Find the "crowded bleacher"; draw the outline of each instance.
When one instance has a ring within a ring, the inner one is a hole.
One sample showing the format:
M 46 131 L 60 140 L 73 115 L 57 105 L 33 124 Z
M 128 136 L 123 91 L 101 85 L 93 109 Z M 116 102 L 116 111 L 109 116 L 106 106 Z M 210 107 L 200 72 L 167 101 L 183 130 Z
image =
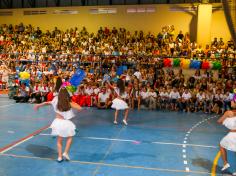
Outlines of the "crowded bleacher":
M 202 111 L 206 113 L 222 113 L 231 108 L 230 103 L 233 100 L 236 89 L 235 66 L 236 60 L 236 48 L 232 41 L 225 41 L 221 38 L 215 38 L 210 45 L 202 46 L 190 40 L 190 35 L 181 31 L 176 31 L 174 26 L 164 26 L 158 34 L 146 33 L 139 31 L 132 33 L 124 28 L 112 28 L 102 27 L 98 29 L 97 33 L 91 33 L 84 27 L 80 30 L 77 28 L 73 28 L 63 31 L 55 27 L 54 31 L 48 31 L 44 32 L 38 27 L 36 28 L 30 25 L 21 24 L 17 25 L 6 25 L 4 24 L 0 26 L 0 88 L 8 90 L 9 98 L 13 98 L 18 102 L 40 103 L 48 100 L 55 86 L 55 77 L 61 77 L 64 82 L 68 81 L 78 68 L 85 70 L 86 74 L 86 78 L 81 85 L 74 90 L 71 94 L 72 100 L 82 106 L 95 107 L 103 109 L 110 108 L 112 100 L 115 98 L 113 91 L 110 86 L 116 87 L 116 83 L 118 79 L 124 79 L 126 86 L 125 94 L 122 98 L 126 100 L 130 108 L 134 109 L 167 110 L 176 111 L 195 112 Z M 185 61 L 194 59 L 201 62 L 201 66 L 195 67 L 195 75 L 184 74 L 183 69 L 190 69 L 190 61 L 186 68 Z M 28 81 L 21 81 L 19 72 L 27 72 L 31 75 Z M 218 66 L 215 66 L 203 67 L 203 62 L 218 63 Z M 179 62 L 173 70 L 173 67 L 178 59 Z M 170 66 L 166 62 L 171 61 Z

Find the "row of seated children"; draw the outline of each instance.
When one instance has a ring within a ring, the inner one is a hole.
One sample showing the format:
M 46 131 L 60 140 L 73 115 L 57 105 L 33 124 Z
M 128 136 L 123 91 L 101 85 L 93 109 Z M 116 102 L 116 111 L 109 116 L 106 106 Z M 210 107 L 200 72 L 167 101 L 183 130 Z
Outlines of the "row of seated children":
M 200 90 L 197 92 L 193 92 L 186 88 L 182 90 L 178 90 L 177 88 L 173 88 L 169 89 L 165 88 L 160 88 L 159 91 L 156 91 L 152 88 L 147 89 L 145 86 L 140 89 L 132 85 L 128 85 L 125 92 L 121 97 L 128 103 L 130 108 L 134 109 L 136 107 L 139 109 L 143 107 L 150 109 L 161 109 L 180 110 L 196 112 L 200 110 L 206 112 L 214 112 L 218 113 L 223 112 L 230 109 L 230 102 L 233 98 L 231 92 L 222 93 L 221 90 L 217 90 L 214 94 L 206 90 L 204 91 Z M 82 106 L 96 106 L 99 108 L 109 108 L 111 104 L 113 99 L 115 98 L 113 90 L 106 84 L 100 88 L 99 85 L 96 85 L 86 84 L 79 87 L 78 90 L 72 98 L 74 101 Z M 113 86 L 116 87 L 116 83 L 114 81 Z
M 136 85 L 128 84 L 122 98 L 128 103 L 129 107 L 133 109 L 137 107 L 138 109 L 142 108 L 153 109 L 160 109 L 165 110 L 167 109 L 175 111 L 180 110 L 196 112 L 200 110 L 207 113 L 212 112 L 212 111 L 218 113 L 223 112 L 231 108 L 230 106 L 230 102 L 233 98 L 231 92 L 222 93 L 221 90 L 216 90 L 216 93 L 205 90 L 206 91 L 199 90 L 194 92 L 186 88 L 184 89 L 170 88 L 160 87 L 159 90 L 155 90 L 152 88 L 142 87 L 140 88 Z M 103 86 L 98 86 L 100 84 L 86 83 L 78 87 L 77 91 L 72 95 L 72 101 L 76 102 L 81 106 L 88 106 L 90 107 L 95 106 L 99 108 L 108 108 L 112 105 L 112 101 L 115 97 L 114 91 L 109 86 L 106 82 Z M 33 103 L 38 103 L 51 100 L 53 97 L 53 84 L 42 83 L 44 84 L 35 83 L 35 84 L 31 89 L 22 83 L 14 98 L 17 102 L 28 102 L 28 100 Z M 116 83 L 114 82 L 111 84 L 116 88 Z

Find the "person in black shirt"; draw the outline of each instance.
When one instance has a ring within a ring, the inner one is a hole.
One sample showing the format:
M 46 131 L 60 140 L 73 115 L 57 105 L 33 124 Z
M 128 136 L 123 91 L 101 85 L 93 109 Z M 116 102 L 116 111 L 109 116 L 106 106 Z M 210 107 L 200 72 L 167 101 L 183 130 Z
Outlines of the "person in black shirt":
M 181 40 L 182 41 L 184 37 L 183 33 L 181 32 L 183 31 L 180 31 L 176 39 L 179 40 Z

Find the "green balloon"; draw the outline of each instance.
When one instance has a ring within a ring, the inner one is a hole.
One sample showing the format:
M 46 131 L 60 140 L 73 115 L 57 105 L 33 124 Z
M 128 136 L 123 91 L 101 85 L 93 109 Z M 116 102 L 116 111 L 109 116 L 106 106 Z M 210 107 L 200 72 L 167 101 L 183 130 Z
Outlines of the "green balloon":
M 78 87 L 72 86 L 72 93 L 76 92 L 77 88 Z
M 72 93 L 76 92 L 76 87 L 71 85 L 70 86 L 66 86 L 67 91 L 71 92 Z
M 176 67 L 180 66 L 180 59 L 178 58 L 174 58 L 173 62 L 173 66 Z
M 215 70 L 219 70 L 223 67 L 222 66 L 221 62 L 217 61 L 214 61 L 213 64 L 213 69 Z

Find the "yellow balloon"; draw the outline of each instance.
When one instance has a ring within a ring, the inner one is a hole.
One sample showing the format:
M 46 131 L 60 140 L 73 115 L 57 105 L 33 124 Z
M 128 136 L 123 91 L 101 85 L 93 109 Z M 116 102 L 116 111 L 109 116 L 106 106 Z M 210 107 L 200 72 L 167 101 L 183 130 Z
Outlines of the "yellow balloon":
M 21 79 L 24 80 L 29 79 L 30 78 L 30 74 L 27 72 L 20 72 L 20 74 L 19 74 Z
M 181 67 L 185 69 L 188 69 L 190 65 L 190 60 L 188 59 L 182 59 L 181 62 Z

